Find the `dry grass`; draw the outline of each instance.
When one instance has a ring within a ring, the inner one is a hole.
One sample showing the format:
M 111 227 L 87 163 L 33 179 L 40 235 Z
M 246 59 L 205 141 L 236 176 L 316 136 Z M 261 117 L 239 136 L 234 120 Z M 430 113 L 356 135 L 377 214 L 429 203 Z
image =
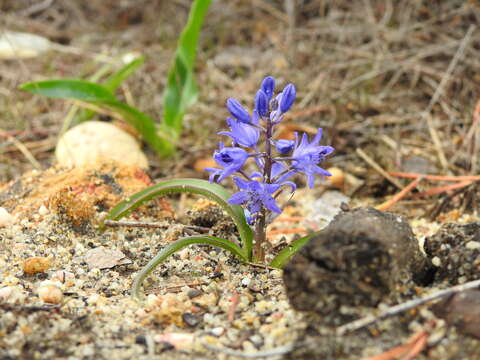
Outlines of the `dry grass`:
M 300 95 L 294 111 L 320 108 L 329 110 L 295 118 L 288 121 L 327 129 L 326 134 L 337 149 L 337 155 L 330 160 L 352 171 L 362 163 L 353 150 L 360 146 L 388 171 L 401 170 L 406 158 L 420 155 L 428 160 L 432 170 L 461 175 L 476 167 L 470 161 L 476 137 L 465 138 L 472 124 L 472 112 L 478 97 L 480 81 L 476 71 L 480 65 L 480 44 L 476 27 L 466 39 L 468 28 L 479 21 L 480 7 L 476 1 L 341 1 L 303 0 L 276 1 L 262 0 L 238 1 L 215 2 L 205 25 L 198 65 L 198 80 L 201 91 L 200 102 L 191 109 L 185 120 L 185 134 L 175 161 L 169 161 L 160 165 L 154 160 L 153 174 L 157 177 L 172 174 L 193 175 L 193 160 L 209 155 L 220 139 L 214 134 L 224 123 L 226 112 L 223 105 L 227 97 L 234 96 L 250 104 L 256 87 L 266 73 L 274 75 L 282 87 L 287 81 L 297 84 Z M 154 1 L 108 1 L 76 2 L 11 0 L 2 2 L 2 28 L 36 33 L 73 48 L 75 53 L 52 52 L 34 59 L 1 61 L 0 66 L 0 128 L 27 146 L 35 157 L 45 168 L 51 161 L 53 144 L 69 105 L 61 101 L 50 101 L 18 91 L 18 86 L 25 81 L 56 77 L 87 77 L 99 68 L 98 53 L 111 61 L 128 52 L 140 52 L 148 56 L 147 64 L 121 88 L 120 95 L 161 122 L 164 81 L 177 36 L 187 15 L 189 2 L 179 0 L 170 2 Z M 0 181 L 9 180 L 32 166 L 7 138 L 2 137 L 0 147 Z M 424 115 L 426 109 L 430 118 L 430 128 Z M 439 136 L 436 142 L 429 129 Z M 457 55 L 456 62 L 448 69 Z

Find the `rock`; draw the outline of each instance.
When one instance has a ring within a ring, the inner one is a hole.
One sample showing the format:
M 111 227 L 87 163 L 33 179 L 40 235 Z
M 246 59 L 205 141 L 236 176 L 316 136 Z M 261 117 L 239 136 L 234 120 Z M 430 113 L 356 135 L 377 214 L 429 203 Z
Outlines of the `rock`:
M 27 259 L 26 259 L 23 264 L 23 269 L 26 274 L 30 275 L 44 272 L 50 268 L 50 259 L 45 257 L 31 257 Z
M 12 225 L 15 221 L 15 217 L 8 212 L 5 208 L 1 207 L 0 208 L 0 228 L 2 227 L 6 227 Z
M 446 282 L 450 285 L 456 285 L 462 282 L 474 280 L 479 278 L 480 258 L 480 247 L 477 245 L 480 238 L 480 222 L 474 222 L 467 224 L 446 224 L 441 227 L 437 233 L 425 239 L 425 251 L 437 268 L 434 279 L 435 283 L 439 283 Z
M 193 288 L 188 290 L 187 295 L 190 299 L 192 299 L 202 295 L 203 293 L 203 292 L 195 288 Z
M 60 304 L 63 299 L 63 294 L 62 292 L 57 286 L 53 285 L 44 285 L 38 288 L 38 295 L 41 301 L 52 304 Z
M 284 268 L 284 279 L 289 299 L 295 309 L 310 312 L 318 316 L 317 320 L 325 325 L 340 325 L 355 318 L 355 308 L 359 306 L 375 307 L 400 285 L 411 283 L 411 279 L 419 284 L 425 284 L 431 277 L 431 267 L 429 262 L 419 249 L 418 243 L 409 225 L 402 217 L 389 213 L 383 213 L 374 209 L 357 209 L 338 214 L 334 219 L 321 233 L 313 238 Z
M 182 314 L 182 318 L 185 324 L 190 327 L 196 327 L 200 322 L 200 318 L 196 315 L 192 313 L 188 312 L 186 312 Z
M 455 327 L 458 333 L 480 339 L 480 289 L 473 289 L 464 292 L 455 294 L 449 298 L 434 305 L 432 308 L 435 314 L 439 317 L 444 319 L 448 325 Z
M 60 139 L 57 145 L 55 155 L 59 164 L 66 167 L 84 166 L 92 163 L 108 161 L 114 160 L 124 164 L 135 165 L 145 169 L 148 168 L 148 162 L 145 154 L 141 151 L 140 146 L 133 136 L 122 130 L 116 126 L 106 122 L 94 121 L 87 121 L 68 130 Z

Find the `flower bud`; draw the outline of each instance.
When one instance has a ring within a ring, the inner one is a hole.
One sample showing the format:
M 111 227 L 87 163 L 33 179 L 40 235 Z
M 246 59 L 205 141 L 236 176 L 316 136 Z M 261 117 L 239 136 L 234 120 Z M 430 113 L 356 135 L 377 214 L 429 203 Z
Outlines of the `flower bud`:
M 273 77 L 269 76 L 266 76 L 262 82 L 261 88 L 266 95 L 268 100 L 269 100 L 272 98 L 274 90 L 275 85 L 275 81 Z
M 244 123 L 250 123 L 251 119 L 248 113 L 240 103 L 236 100 L 232 98 L 227 99 L 227 107 L 229 111 L 235 118 Z
M 284 113 L 288 111 L 291 107 L 296 97 L 296 90 L 293 84 L 288 84 L 284 89 L 282 93 L 282 96 L 280 100 L 279 107 L 281 112 Z
M 256 95 L 255 98 L 255 108 L 260 116 L 264 116 L 267 115 L 268 111 L 268 100 L 267 96 L 264 91 L 260 90 L 258 90 Z

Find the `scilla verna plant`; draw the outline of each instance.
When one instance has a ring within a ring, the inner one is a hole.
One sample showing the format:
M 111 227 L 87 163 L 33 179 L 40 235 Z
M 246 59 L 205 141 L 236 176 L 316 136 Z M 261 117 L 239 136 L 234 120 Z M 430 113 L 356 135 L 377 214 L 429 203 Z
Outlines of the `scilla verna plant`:
M 207 244 L 225 249 L 246 262 L 253 261 L 263 263 L 265 259 L 266 229 L 269 222 L 282 211 L 276 200 L 280 193 L 286 189 L 292 193 L 296 190 L 296 184 L 290 180 L 296 173 L 303 173 L 307 178 L 309 188 L 314 186 L 315 175 L 330 176 L 329 172 L 317 165 L 334 151 L 334 147 L 318 145 L 323 132 L 320 128 L 311 142 L 305 133 L 301 138 L 295 133 L 295 140 L 274 139 L 275 128 L 282 120 L 285 114 L 292 106 L 296 97 L 296 90 L 293 84 L 289 84 L 275 96 L 275 81 L 273 77 L 268 76 L 263 81 L 255 97 L 253 110 L 251 114 L 237 101 L 231 98 L 227 100 L 227 108 L 233 118 L 226 118 L 230 131 L 223 131 L 218 133 L 231 138 L 232 146 L 226 146 L 221 142 L 213 157 L 219 168 L 208 168 L 210 175 L 209 182 L 196 179 L 179 179 L 162 182 L 146 189 L 132 196 L 112 209 L 106 219 L 116 220 L 126 215 L 146 201 L 158 196 L 173 192 L 186 192 L 203 195 L 219 204 L 231 216 L 239 231 L 239 243 L 228 240 L 206 235 L 184 237 L 168 245 L 140 271 L 133 284 L 133 297 L 141 298 L 140 288 L 143 281 L 153 270 L 170 255 L 191 244 Z M 311 235 L 299 239 L 276 255 L 270 265 L 280 268 L 310 239 Z M 239 191 L 232 195 L 225 188 L 216 184 L 231 176 Z M 256 168 L 250 175 L 247 162 L 250 158 Z

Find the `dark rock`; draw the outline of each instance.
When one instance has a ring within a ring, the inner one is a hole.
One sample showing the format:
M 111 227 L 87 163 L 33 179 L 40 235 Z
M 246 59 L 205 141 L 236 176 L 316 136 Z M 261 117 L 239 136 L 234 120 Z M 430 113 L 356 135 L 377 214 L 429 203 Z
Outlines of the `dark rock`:
M 193 289 L 188 290 L 187 295 L 190 299 L 197 297 L 203 294 L 202 291 L 199 290 L 195 288 L 191 288 Z
M 461 293 L 458 293 L 443 301 L 434 305 L 432 308 L 436 316 L 444 319 L 448 325 L 455 327 L 458 333 L 474 337 L 475 338 L 480 339 L 480 290 L 476 289 L 472 289 Z
M 431 275 L 429 262 L 419 249 L 418 243 L 409 225 L 402 217 L 372 209 L 356 209 L 340 214 L 318 235 L 313 238 L 284 268 L 284 279 L 289 299 L 295 309 L 310 312 L 319 316 L 318 320 L 325 325 L 341 325 L 359 316 L 348 309 L 360 306 L 374 307 L 400 285 L 414 282 L 423 284 L 431 280 Z
M 425 243 L 425 251 L 432 261 L 438 268 L 436 271 L 434 281 L 438 283 L 446 282 L 451 285 L 459 284 L 459 277 L 464 281 L 471 281 L 479 278 L 480 258 L 480 223 L 476 222 L 467 224 L 446 224 L 434 235 L 426 238 Z
M 193 327 L 197 326 L 200 322 L 200 318 L 196 315 L 192 313 L 188 312 L 186 312 L 182 314 L 182 318 L 185 324 L 189 326 L 189 327 Z

